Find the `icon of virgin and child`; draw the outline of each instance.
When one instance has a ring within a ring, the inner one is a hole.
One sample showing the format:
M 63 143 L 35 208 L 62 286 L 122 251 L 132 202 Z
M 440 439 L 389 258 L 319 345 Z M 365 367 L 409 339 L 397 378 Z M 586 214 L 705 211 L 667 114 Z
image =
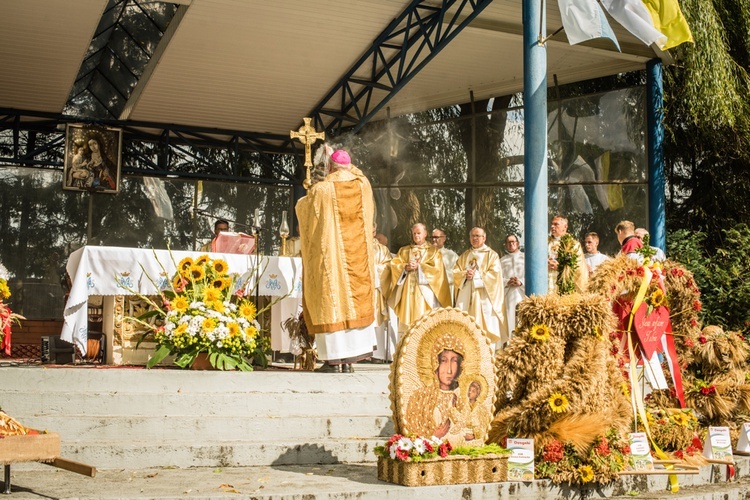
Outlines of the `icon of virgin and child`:
M 117 165 L 110 157 L 110 153 L 107 149 L 106 143 L 101 134 L 97 132 L 87 132 L 85 135 L 74 139 L 71 144 L 71 156 L 66 187 L 84 190 L 88 189 L 113 191 L 117 189 Z
M 482 363 L 477 340 L 461 330 L 440 328 L 438 334 L 428 334 L 421 339 L 419 348 L 416 354 L 420 382 L 406 402 L 406 412 L 403 416 L 404 430 L 417 435 L 446 439 L 454 446 L 481 445 L 485 442 L 490 424 L 493 400 L 487 379 L 494 381 L 494 369 L 492 363 L 491 352 L 487 349 L 488 361 Z M 408 371 L 407 364 L 402 364 L 403 370 Z

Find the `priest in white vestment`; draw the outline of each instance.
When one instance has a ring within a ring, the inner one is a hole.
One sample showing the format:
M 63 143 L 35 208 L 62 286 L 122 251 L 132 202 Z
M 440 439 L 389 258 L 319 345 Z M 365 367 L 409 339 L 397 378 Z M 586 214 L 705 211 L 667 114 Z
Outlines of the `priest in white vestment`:
M 436 247 L 426 242 L 427 232 L 425 225 L 418 222 L 412 228 L 412 245 L 401 247 L 390 263 L 391 275 L 391 290 L 389 294 L 389 306 L 394 309 L 398 317 L 399 330 L 403 332 L 408 330 L 411 325 L 432 309 L 451 306 L 451 298 L 441 253 Z
M 374 213 L 374 200 L 370 183 L 362 172 L 352 164 L 348 152 L 337 150 L 319 162 L 316 154 L 316 162 L 330 168 L 330 172 L 320 181 L 312 185 L 305 196 L 297 202 L 295 209 L 299 224 L 303 265 L 303 312 L 308 331 L 315 335 L 318 357 L 326 362 L 318 371 L 331 372 L 351 372 L 353 363 L 371 357 L 376 340 L 374 326 L 374 271 L 372 242 Z
M 458 254 L 447 247 L 445 245 L 447 238 L 446 233 L 441 229 L 437 228 L 432 231 L 432 244 L 440 250 L 442 256 L 448 282 L 449 283 L 451 299 L 453 302 L 454 294 L 454 286 L 453 269 L 458 259 Z M 451 307 L 454 304 L 451 301 Z
M 454 275 L 456 291 L 456 307 L 467 312 L 483 327 L 491 341 L 497 343 L 498 348 L 509 339 L 503 308 L 504 298 L 504 285 L 502 269 L 499 255 L 485 244 L 486 236 L 484 229 L 475 226 L 470 233 L 471 248 L 460 256 L 454 269 Z
M 516 307 L 525 296 L 525 257 L 524 253 L 520 251 L 520 245 L 516 234 L 510 234 L 506 237 L 505 244 L 507 254 L 503 256 L 500 260 L 503 276 L 505 280 L 505 300 L 504 309 L 509 337 L 512 337 L 514 331 L 516 326 Z
M 373 250 L 375 270 L 375 287 L 374 296 L 375 304 L 374 309 L 376 326 L 375 330 L 377 343 L 373 355 L 374 360 L 391 361 L 398 341 L 398 321 L 394 311 L 389 306 L 387 300 L 391 282 L 390 262 L 392 258 L 389 248 L 377 241 L 376 236 L 373 240 Z

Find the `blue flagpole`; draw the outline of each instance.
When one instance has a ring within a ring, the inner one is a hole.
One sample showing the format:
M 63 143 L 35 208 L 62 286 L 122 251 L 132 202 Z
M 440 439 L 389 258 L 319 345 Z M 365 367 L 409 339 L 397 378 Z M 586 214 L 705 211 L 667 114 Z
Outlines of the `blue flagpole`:
M 547 64 L 546 47 L 539 43 L 539 34 L 546 34 L 545 11 L 542 0 L 523 0 L 524 88 L 524 217 L 525 260 L 525 286 L 527 295 L 543 295 L 548 292 L 547 243 L 548 178 L 547 173 Z
M 663 81 L 662 62 L 658 59 L 653 59 L 647 62 L 647 139 L 649 207 L 648 214 L 650 241 L 651 245 L 666 251 L 665 179 L 663 145 L 664 139 L 663 116 Z

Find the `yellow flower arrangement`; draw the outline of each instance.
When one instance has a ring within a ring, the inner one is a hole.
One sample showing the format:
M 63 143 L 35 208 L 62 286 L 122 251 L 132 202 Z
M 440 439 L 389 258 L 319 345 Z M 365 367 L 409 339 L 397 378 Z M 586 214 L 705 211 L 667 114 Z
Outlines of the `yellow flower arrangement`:
M 5 300 L 9 298 L 10 298 L 11 294 L 10 289 L 8 285 L 6 280 L 2 278 L 0 278 L 0 300 Z
M 10 355 L 11 343 L 11 327 L 13 323 L 20 324 L 19 320 L 26 318 L 13 312 L 3 301 L 11 297 L 11 292 L 6 279 L 0 276 L 0 351 L 4 351 Z M 4 271 L 5 269 L 0 263 L 0 270 Z
M 548 403 L 551 409 L 555 413 L 562 413 L 567 411 L 569 406 L 569 402 L 566 396 L 562 394 L 558 393 L 553 393 L 548 399 Z
M 134 320 L 155 333 L 156 351 L 147 364 L 151 368 L 168 356 L 174 355 L 177 366 L 187 367 L 192 365 L 199 353 L 206 353 L 211 364 L 218 369 L 252 371 L 249 360 L 263 358 L 260 362 L 265 361 L 265 353 L 258 337 L 259 329 L 256 319 L 258 312 L 255 305 L 244 294 L 245 283 L 238 283 L 238 277 L 228 274 L 228 263 L 220 259 L 211 259 L 209 255 L 202 255 L 196 259 L 186 257 L 179 262 L 176 273 L 169 281 L 171 288 L 162 292 L 163 306 L 145 297 L 154 310 Z M 154 315 L 163 317 L 163 325 L 156 327 L 143 320 Z
M 535 324 L 529 331 L 529 336 L 533 339 L 539 342 L 544 342 L 548 340 L 550 336 L 550 330 L 548 326 L 543 324 Z
M 592 467 L 588 465 L 583 465 L 578 468 L 579 477 L 582 483 L 586 483 L 591 482 L 594 478 L 594 473 Z
M 689 416 L 682 412 L 677 412 L 669 416 L 676 424 L 686 427 L 689 425 L 691 420 Z

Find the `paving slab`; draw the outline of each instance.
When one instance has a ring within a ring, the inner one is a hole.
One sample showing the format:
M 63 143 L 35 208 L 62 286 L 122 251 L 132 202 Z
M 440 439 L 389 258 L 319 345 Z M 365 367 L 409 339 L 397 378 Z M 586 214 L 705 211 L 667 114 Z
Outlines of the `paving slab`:
M 746 475 L 734 482 L 726 482 L 718 470 L 701 474 L 704 480 L 717 482 L 690 485 L 685 482 L 679 493 L 673 494 L 666 491 L 666 476 L 636 477 L 631 476 L 606 487 L 572 488 L 554 486 L 547 481 L 419 487 L 410 488 L 378 481 L 376 466 L 369 464 L 337 464 L 333 465 L 224 468 L 193 468 L 183 469 L 161 468 L 130 470 L 106 470 L 98 472 L 94 479 L 40 465 L 31 469 L 13 470 L 11 500 L 48 498 L 63 499 L 197 499 L 247 498 L 261 500 L 335 500 L 350 499 L 367 500 L 384 499 L 393 500 L 484 499 L 627 498 L 699 500 L 724 500 L 750 497 L 750 482 Z

